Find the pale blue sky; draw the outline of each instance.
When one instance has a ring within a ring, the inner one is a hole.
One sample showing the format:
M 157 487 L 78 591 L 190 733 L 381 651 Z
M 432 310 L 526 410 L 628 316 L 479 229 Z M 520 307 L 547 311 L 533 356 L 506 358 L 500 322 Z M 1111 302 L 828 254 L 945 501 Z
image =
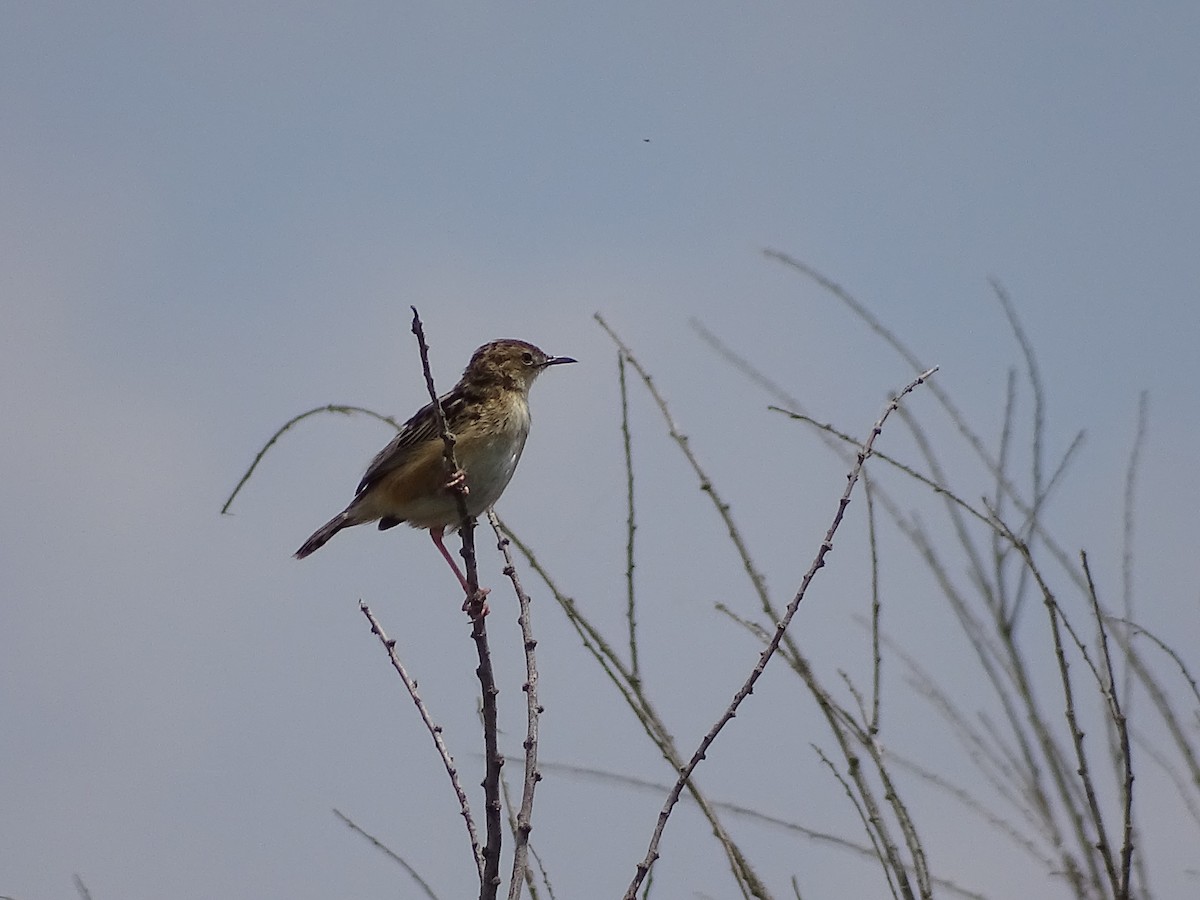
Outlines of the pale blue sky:
M 0 404 L 6 423 L 0 487 L 0 892 L 24 900 L 70 896 L 73 871 L 106 898 L 396 896 L 397 871 L 332 818 L 336 805 L 399 849 L 448 897 L 469 895 L 473 874 L 455 807 L 430 745 L 355 607 L 366 598 L 398 639 L 462 762 L 477 765 L 471 649 L 449 578 L 424 535 L 355 529 L 303 564 L 289 554 L 344 502 L 387 430 L 365 419 L 313 420 L 281 443 L 226 519 L 218 507 L 264 439 L 295 412 L 333 401 L 405 416 L 423 399 L 407 305 L 422 308 L 440 385 L 448 389 L 476 344 L 511 335 L 581 360 L 538 383 L 527 458 L 499 508 L 602 623 L 620 626 L 623 506 L 613 350 L 590 316 L 599 309 L 643 357 L 745 528 L 778 597 L 793 591 L 833 512 L 844 469 L 812 436 L 764 410 L 770 398 L 729 372 L 687 326 L 697 316 L 825 419 L 864 434 L 888 393 L 913 374 L 825 293 L 759 252 L 773 246 L 813 265 L 854 293 L 912 346 L 988 438 L 997 435 L 1007 367 L 1020 361 L 987 279 L 1006 284 L 1041 358 L 1050 412 L 1048 452 L 1054 458 L 1083 427 L 1088 441 L 1050 511 L 1067 548 L 1089 547 L 1109 598 L 1119 596 L 1120 501 L 1140 390 L 1151 392 L 1150 427 L 1139 484 L 1137 597 L 1142 617 L 1188 652 L 1200 644 L 1196 386 L 1200 381 L 1200 6 L 1042 3 L 276 4 L 250 3 L 7 3 L 0 7 Z M 710 610 L 716 600 L 753 609 L 720 530 L 641 394 L 635 395 L 648 675 L 683 746 L 693 746 L 754 660 L 755 647 Z M 857 837 L 852 813 L 807 744 L 828 740 L 785 676 L 770 674 L 699 776 L 714 795 Z M 561 897 L 618 896 L 644 850 L 660 799 L 548 775 L 534 831 Z M 668 777 L 543 590 L 535 593 L 547 702 L 544 759 Z M 864 610 L 861 507 L 796 624 L 827 670 L 862 668 L 864 647 L 850 617 Z M 883 896 L 875 870 L 756 826 L 739 826 L 779 895 L 797 872 L 806 897 Z M 996 898 L 1047 889 L 1017 856 L 977 852 L 982 839 L 932 804 L 927 834 L 936 869 Z M 906 580 L 912 554 L 895 541 L 892 628 L 950 678 L 960 677 L 943 606 Z M 703 826 L 682 809 L 663 850 L 661 896 L 731 895 Z M 1195 846 L 1167 801 L 1152 822 L 1161 897 L 1196 889 L 1170 854 Z M 921 710 L 898 679 L 893 740 L 939 765 L 957 766 L 904 718 Z M 491 622 L 501 668 L 516 679 L 514 616 L 501 610 Z M 946 454 L 971 499 L 989 489 L 945 429 Z M 506 750 L 520 749 L 519 690 L 509 681 Z M 915 395 L 912 410 L 938 424 L 931 397 Z M 882 446 L 910 447 L 897 425 Z

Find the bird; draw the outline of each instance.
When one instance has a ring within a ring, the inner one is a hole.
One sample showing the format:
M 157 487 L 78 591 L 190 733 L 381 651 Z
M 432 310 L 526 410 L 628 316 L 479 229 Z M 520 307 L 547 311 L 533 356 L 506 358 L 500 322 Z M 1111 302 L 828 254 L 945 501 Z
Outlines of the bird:
M 498 339 L 482 345 L 474 352 L 458 383 L 439 399 L 448 430 L 455 436 L 454 450 L 461 471 L 448 475 L 440 427 L 433 402 L 427 404 L 406 421 L 396 436 L 370 463 L 349 505 L 310 536 L 293 556 L 304 560 L 344 528 L 377 521 L 380 531 L 405 523 L 427 531 L 467 594 L 471 593 L 466 579 L 444 545 L 444 534 L 463 522 L 458 497 L 462 492 L 468 519 L 473 519 L 496 504 L 514 474 L 530 430 L 529 390 L 537 377 L 549 367 L 578 362 L 570 357 L 549 355 L 531 343 L 514 339 Z

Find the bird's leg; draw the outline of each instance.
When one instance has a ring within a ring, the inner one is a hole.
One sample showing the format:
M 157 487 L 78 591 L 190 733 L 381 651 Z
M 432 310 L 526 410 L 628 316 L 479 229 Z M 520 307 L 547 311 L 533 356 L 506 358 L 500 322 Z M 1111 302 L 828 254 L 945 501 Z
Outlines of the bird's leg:
M 485 588 L 477 588 L 477 593 L 473 595 L 469 584 L 444 543 L 444 528 L 439 526 L 430 529 L 431 539 L 456 576 L 466 595 L 463 607 L 464 611 L 468 611 L 474 601 L 483 604 L 482 614 L 486 615 L 489 610 L 484 599 L 490 590 Z
M 460 584 L 465 592 L 469 593 L 469 586 L 466 579 L 461 571 L 459 567 L 446 547 L 443 540 L 444 532 L 444 527 L 435 527 L 430 529 L 430 535 L 435 545 L 443 557 L 452 569 Z
M 445 486 L 447 489 L 457 491 L 465 496 L 469 494 L 469 488 L 466 484 L 467 473 L 463 469 L 459 468 L 450 477 Z

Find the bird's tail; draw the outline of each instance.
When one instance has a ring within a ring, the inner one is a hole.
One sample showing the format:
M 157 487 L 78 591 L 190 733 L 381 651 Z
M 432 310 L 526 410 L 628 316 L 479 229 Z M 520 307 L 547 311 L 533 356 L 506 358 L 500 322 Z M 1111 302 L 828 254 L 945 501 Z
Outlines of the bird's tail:
M 342 529 L 358 523 L 351 518 L 347 511 L 343 511 L 333 518 L 319 529 L 293 554 L 296 559 L 302 559 L 308 556 L 324 545 L 332 536 Z

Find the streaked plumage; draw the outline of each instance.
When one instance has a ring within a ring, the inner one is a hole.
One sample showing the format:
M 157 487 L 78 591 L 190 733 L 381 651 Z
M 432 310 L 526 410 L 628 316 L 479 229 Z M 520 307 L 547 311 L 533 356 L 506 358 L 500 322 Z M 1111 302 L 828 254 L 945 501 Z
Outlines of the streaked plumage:
M 439 398 L 450 430 L 456 437 L 455 452 L 468 489 L 466 503 L 469 516 L 476 517 L 492 506 L 507 487 L 522 453 L 530 428 L 528 393 L 534 379 L 549 366 L 576 361 L 566 357 L 551 357 L 535 346 L 523 341 L 507 339 L 487 343 L 476 350 L 456 387 Z M 349 506 L 315 532 L 295 554 L 299 560 L 316 551 L 341 529 L 377 520 L 381 531 L 403 523 L 430 530 L 432 539 L 463 582 L 463 577 L 441 541 L 444 531 L 461 523 L 454 488 L 449 488 L 436 412 L 431 402 L 418 411 L 369 465 Z

